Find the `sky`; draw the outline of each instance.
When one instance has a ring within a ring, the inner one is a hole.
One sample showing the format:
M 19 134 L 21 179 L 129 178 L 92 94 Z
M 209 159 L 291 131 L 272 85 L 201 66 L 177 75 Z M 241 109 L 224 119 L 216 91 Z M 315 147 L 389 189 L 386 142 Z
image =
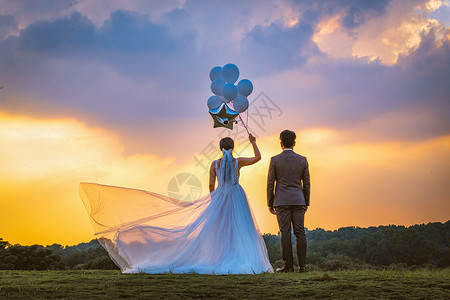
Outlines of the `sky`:
M 297 132 L 296 152 L 309 158 L 311 177 L 311 206 L 306 215 L 305 226 L 310 229 L 321 228 L 332 230 L 346 226 L 408 225 L 449 220 L 450 205 L 450 1 L 389 0 L 206 1 L 2 0 L 0 4 L 0 212 L 0 237 L 12 243 L 73 245 L 94 238 L 89 219 L 78 193 L 79 182 L 92 182 L 146 190 L 166 195 L 174 189 L 172 180 L 182 173 L 199 179 L 202 196 L 208 194 L 208 177 L 204 167 L 219 156 L 218 143 L 221 137 L 230 136 L 236 140 L 235 156 L 251 156 L 252 152 L 243 127 L 238 125 L 232 130 L 214 127 L 205 102 L 211 96 L 209 72 L 212 67 L 233 63 L 240 68 L 240 78 L 250 79 L 254 86 L 247 113 L 241 114 L 261 149 L 263 159 L 255 165 L 242 169 L 240 181 L 247 194 L 255 218 L 262 233 L 278 233 L 276 218 L 268 212 L 266 204 L 266 180 L 270 157 L 280 152 L 279 133 L 286 128 Z M 185 183 L 180 186 L 183 195 L 200 193 Z

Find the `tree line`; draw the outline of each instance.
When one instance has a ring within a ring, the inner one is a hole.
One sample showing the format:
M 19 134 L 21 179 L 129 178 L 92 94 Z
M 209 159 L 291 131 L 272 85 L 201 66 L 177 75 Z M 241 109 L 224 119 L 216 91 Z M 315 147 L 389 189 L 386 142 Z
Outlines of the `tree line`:
M 100 245 L 98 241 L 94 239 L 88 243 L 81 243 L 77 245 L 64 247 L 58 244 L 54 244 L 49 246 L 34 245 L 30 246 L 12 245 L 0 238 L 0 269 L 7 270 L 50 270 L 79 269 L 105 269 L 110 270 L 119 269 L 110 258 L 106 250 Z
M 375 268 L 411 268 L 420 267 L 443 268 L 450 267 L 450 221 L 443 223 L 438 222 L 411 226 L 409 227 L 393 225 L 363 228 L 357 227 L 345 227 L 332 231 L 328 231 L 320 228 L 306 231 L 308 243 L 307 265 L 310 270 L 329 270 Z M 96 240 L 72 246 L 64 246 L 57 244 L 46 246 L 35 245 L 29 246 L 13 245 L 0 238 L 0 269 L 13 270 L 49 270 L 80 269 L 118 269 L 111 259 L 106 251 Z M 279 235 L 264 234 L 263 237 L 267 247 L 270 261 L 275 268 L 283 265 Z M 293 243 L 295 248 L 295 239 L 293 235 Z
M 355 227 L 345 227 L 332 231 L 327 231 L 321 228 L 306 232 L 308 245 L 307 263 L 310 269 L 338 270 L 343 269 L 355 269 L 386 266 L 408 268 L 420 266 L 425 267 L 443 268 L 450 267 L 450 221 L 443 223 L 438 222 L 411 226 L 409 227 L 393 225 L 363 228 Z M 268 249 L 270 262 L 276 266 L 282 265 L 281 255 L 280 240 L 278 235 L 264 234 L 264 239 Z M 293 236 L 293 245 L 296 240 Z

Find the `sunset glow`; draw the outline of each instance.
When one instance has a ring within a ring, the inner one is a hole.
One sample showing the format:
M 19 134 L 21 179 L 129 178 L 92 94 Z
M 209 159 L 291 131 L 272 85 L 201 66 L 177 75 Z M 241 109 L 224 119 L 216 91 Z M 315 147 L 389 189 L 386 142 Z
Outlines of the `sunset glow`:
M 91 182 L 141 189 L 167 195 L 169 181 L 179 173 L 193 173 L 202 183 L 202 195 L 206 195 L 208 176 L 197 160 L 210 143 L 217 148 L 220 137 L 228 135 L 236 139 L 235 154 L 252 155 L 245 136 L 236 137 L 237 125 L 233 132 L 214 129 L 205 103 L 210 95 L 209 68 L 231 62 L 236 63 L 244 75 L 253 81 L 255 88 L 250 100 L 248 127 L 256 135 L 263 159 L 253 166 L 242 169 L 240 181 L 247 195 L 261 232 L 277 234 L 277 219 L 268 212 L 266 201 L 266 179 L 270 157 L 281 152 L 278 134 L 287 127 L 297 133 L 296 152 L 309 158 L 311 177 L 311 205 L 306 216 L 305 227 L 332 229 L 347 226 L 407 225 L 448 220 L 450 208 L 450 91 L 448 80 L 450 73 L 450 7 L 446 1 L 393 1 L 384 4 L 349 7 L 345 4 L 323 7 L 298 3 L 262 1 L 255 4 L 237 3 L 226 11 L 220 2 L 212 3 L 216 16 L 205 5 L 189 1 L 137 1 L 123 2 L 83 1 L 35 10 L 20 1 L 0 2 L 0 87 L 0 149 L 0 238 L 19 244 L 75 244 L 95 238 L 87 214 L 78 194 L 79 182 Z M 260 99 L 262 91 L 275 107 L 272 111 L 264 109 Z

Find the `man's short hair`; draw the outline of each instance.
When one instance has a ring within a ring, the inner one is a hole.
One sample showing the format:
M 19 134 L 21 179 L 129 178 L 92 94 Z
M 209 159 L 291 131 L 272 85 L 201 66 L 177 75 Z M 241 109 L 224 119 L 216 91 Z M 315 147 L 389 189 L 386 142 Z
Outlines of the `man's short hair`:
M 296 135 L 294 131 L 289 130 L 285 130 L 280 133 L 280 138 L 282 143 L 285 148 L 292 148 L 296 138 Z

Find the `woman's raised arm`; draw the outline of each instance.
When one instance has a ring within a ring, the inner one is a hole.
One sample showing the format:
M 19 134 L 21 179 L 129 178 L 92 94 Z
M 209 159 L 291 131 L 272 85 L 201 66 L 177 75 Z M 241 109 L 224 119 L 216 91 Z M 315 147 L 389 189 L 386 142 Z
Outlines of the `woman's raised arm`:
M 260 160 L 261 160 L 261 155 L 257 145 L 256 144 L 256 138 L 251 134 L 249 134 L 249 140 L 253 147 L 254 153 L 254 157 L 249 158 L 241 157 L 243 158 L 238 158 L 238 164 L 239 168 L 250 165 L 254 164 Z

